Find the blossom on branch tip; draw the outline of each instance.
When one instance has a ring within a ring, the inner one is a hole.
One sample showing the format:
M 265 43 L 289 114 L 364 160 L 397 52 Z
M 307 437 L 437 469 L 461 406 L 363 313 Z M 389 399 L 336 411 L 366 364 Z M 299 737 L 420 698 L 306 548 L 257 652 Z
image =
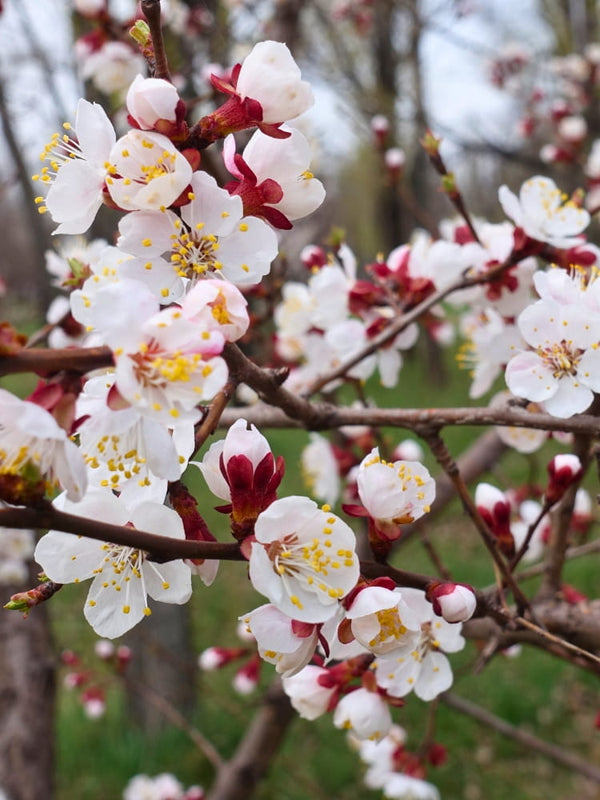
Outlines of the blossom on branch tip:
M 508 557 L 513 557 L 515 550 L 515 545 L 510 526 L 511 506 L 504 493 L 492 485 L 485 483 L 481 483 L 476 487 L 475 496 L 475 503 L 479 513 L 498 542 L 500 550 Z
M 127 91 L 126 104 L 130 120 L 140 129 L 149 131 L 153 130 L 173 138 L 178 134 L 182 134 L 186 128 L 184 120 L 185 108 L 174 85 L 167 80 L 156 78 L 147 78 L 137 75 Z
M 297 117 L 313 105 L 314 99 L 309 83 L 301 80 L 301 72 L 285 44 L 272 41 L 264 41 L 255 45 L 242 64 L 233 68 L 230 81 L 224 80 L 213 74 L 210 80 L 216 89 L 229 95 L 229 100 L 214 112 L 201 120 L 199 126 L 201 137 L 212 142 L 233 132 L 256 126 L 271 136 L 283 138 L 289 135 L 279 130 L 281 124 Z
M 282 456 L 275 459 L 267 441 L 254 425 L 248 425 L 245 419 L 239 419 L 230 428 L 225 439 L 212 444 L 201 462 L 190 462 L 200 469 L 209 488 L 218 498 L 228 501 L 228 505 L 219 510 L 231 513 L 234 536 L 241 540 L 252 533 L 255 521 L 261 511 L 267 508 L 276 498 L 276 492 L 284 473 L 284 462 Z
M 545 500 L 547 504 L 553 504 L 559 501 L 564 494 L 568 487 L 580 480 L 583 474 L 583 468 L 580 459 L 575 454 L 557 454 L 550 462 L 547 468 L 549 476 L 549 481 L 548 486 L 545 492 Z
M 236 179 L 225 186 L 232 195 L 241 197 L 244 204 L 244 213 L 262 217 L 277 228 L 289 229 L 292 221 L 306 216 L 316 210 L 322 203 L 325 197 L 323 185 L 310 172 L 311 151 L 309 143 L 300 131 L 286 126 L 281 129 L 291 134 L 286 139 L 275 139 L 267 136 L 260 131 L 256 131 L 245 148 L 242 156 L 235 153 L 235 140 L 231 134 L 225 141 L 223 154 L 226 167 Z
M 415 521 L 428 512 L 435 497 L 435 482 L 425 467 L 418 462 L 400 460 L 390 463 L 381 459 L 378 448 L 374 448 L 361 462 L 357 475 L 357 488 L 362 507 L 345 507 L 346 512 L 361 516 L 368 516 L 370 541 L 372 546 L 384 546 L 401 535 L 400 525 Z
M 589 224 L 590 216 L 587 211 L 569 200 L 549 177 L 536 176 L 527 180 L 522 186 L 518 198 L 504 185 L 499 188 L 499 199 L 504 211 L 528 237 L 542 243 L 546 243 L 562 249 L 572 247 L 578 243 L 577 238 Z
M 477 605 L 477 600 L 473 590 L 469 585 L 435 581 L 427 587 L 426 594 L 427 600 L 432 603 L 435 614 L 444 618 L 445 621 L 451 623 L 464 622 L 472 617 Z

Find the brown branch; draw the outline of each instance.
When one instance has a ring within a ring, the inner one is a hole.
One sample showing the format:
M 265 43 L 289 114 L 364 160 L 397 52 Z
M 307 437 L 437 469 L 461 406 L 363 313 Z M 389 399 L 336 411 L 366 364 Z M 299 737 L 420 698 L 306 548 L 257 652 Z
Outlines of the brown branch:
M 99 541 L 105 541 L 142 550 L 150 554 L 156 561 L 166 561 L 185 558 L 196 558 L 245 561 L 237 543 L 208 542 L 180 540 L 127 527 L 120 526 L 78 516 L 61 511 L 48 504 L 41 508 L 31 508 L 13 507 L 0 509 L 0 527 L 34 529 L 52 529 L 87 537 Z
M 148 23 L 150 31 L 154 53 L 154 62 L 153 77 L 171 81 L 171 77 L 163 39 L 161 23 L 161 4 L 160 0 L 141 0 L 141 9 Z
M 246 383 L 257 392 L 263 401 L 253 406 L 228 408 L 223 414 L 219 426 L 228 427 L 241 417 L 260 427 L 282 428 L 303 427 L 309 430 L 325 430 L 347 425 L 387 426 L 405 428 L 418 433 L 421 427 L 431 425 L 440 428 L 448 426 L 495 426 L 529 428 L 596 436 L 600 435 L 600 421 L 593 414 L 581 414 L 565 419 L 542 413 L 535 413 L 511 404 L 495 408 L 481 407 L 396 409 L 339 407 L 325 402 L 311 402 L 288 391 L 280 385 L 288 375 L 286 370 L 263 369 L 247 358 L 235 344 L 227 344 L 223 352 L 223 356 L 237 381 Z M 34 372 L 48 375 L 64 370 L 86 373 L 93 370 L 114 367 L 112 352 L 109 347 L 79 348 L 58 349 L 32 348 L 23 349 L 14 354 L 0 355 L 0 376 L 19 373 Z
M 20 350 L 16 353 L 0 356 L 0 377 L 4 375 L 31 372 L 39 374 L 50 375 L 63 370 L 78 372 L 82 374 L 96 369 L 114 367 L 112 351 L 106 346 L 90 348 L 67 348 L 59 349 L 29 348 Z
M 195 432 L 195 451 L 199 450 L 210 435 L 214 434 L 224 410 L 236 390 L 237 382 L 230 379 L 223 388 L 214 398 L 206 415 L 198 427 Z
M 263 699 L 263 703 L 247 730 L 232 759 L 219 769 L 214 783 L 207 796 L 207 800 L 247 800 L 253 793 L 260 780 L 264 777 L 278 749 L 289 726 L 296 715 L 287 696 L 282 689 L 281 683 L 278 679 L 270 685 Z
M 179 712 L 172 703 L 155 691 L 137 681 L 129 680 L 125 677 L 124 681 L 128 690 L 140 694 L 146 700 L 157 708 L 169 722 L 185 733 L 191 741 L 212 765 L 216 769 L 220 769 L 224 762 L 217 750 L 208 739 Z
M 581 774 L 597 783 L 600 783 L 600 768 L 583 760 L 578 756 L 570 753 L 557 745 L 545 741 L 511 724 L 469 701 L 450 693 L 441 694 L 441 700 L 445 705 L 473 718 L 482 724 L 523 745 L 527 751 L 534 751 L 547 758 L 553 762 Z
M 421 434 L 429 446 L 432 453 L 453 484 L 466 512 L 472 521 L 490 554 L 506 586 L 511 590 L 519 608 L 524 609 L 529 607 L 529 602 L 514 579 L 494 537 L 480 514 L 461 474 L 456 463 L 451 456 L 438 431 L 423 429 Z
M 282 429 L 303 427 L 312 430 L 326 430 L 348 425 L 365 425 L 403 428 L 418 433 L 423 426 L 431 425 L 441 428 L 449 426 L 491 426 L 528 428 L 595 435 L 600 435 L 600 424 L 598 418 L 589 414 L 580 414 L 567 419 L 555 417 L 548 414 L 530 412 L 518 406 L 507 405 L 503 407 L 413 408 L 404 409 L 339 407 L 326 403 L 309 403 L 279 387 L 280 392 L 271 393 L 263 378 L 255 382 L 254 374 L 246 376 L 245 381 L 250 380 L 266 402 L 244 407 L 230 407 L 224 413 L 220 422 L 221 427 L 228 427 L 239 418 L 243 418 L 260 428 Z M 285 398 L 283 406 L 279 404 L 280 398 Z M 255 370 L 263 371 L 254 365 Z
M 522 617 L 517 617 L 515 621 L 521 625 L 537 633 L 542 637 L 582 657 L 600 665 L 600 658 L 592 653 L 569 642 L 543 629 L 527 620 Z

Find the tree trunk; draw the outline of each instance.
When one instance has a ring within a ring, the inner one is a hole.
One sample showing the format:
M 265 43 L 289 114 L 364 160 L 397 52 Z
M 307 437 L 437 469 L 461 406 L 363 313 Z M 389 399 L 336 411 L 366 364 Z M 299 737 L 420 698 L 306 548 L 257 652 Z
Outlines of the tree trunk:
M 156 694 L 188 719 L 195 706 L 196 695 L 194 658 L 191 650 L 189 632 L 189 611 L 187 606 L 156 603 L 152 609 L 152 615 L 128 634 L 124 642 L 132 649 L 132 659 L 127 672 L 129 692 L 128 700 L 132 719 L 149 735 L 165 727 L 168 722 L 159 706 L 151 701 Z
M 53 800 L 53 786 L 55 665 L 46 609 L 43 605 L 34 609 L 27 620 L 18 612 L 0 611 L 0 741 L 0 796 L 3 792 L 9 800 Z M 2 596 L 7 598 L 24 587 L 2 586 Z

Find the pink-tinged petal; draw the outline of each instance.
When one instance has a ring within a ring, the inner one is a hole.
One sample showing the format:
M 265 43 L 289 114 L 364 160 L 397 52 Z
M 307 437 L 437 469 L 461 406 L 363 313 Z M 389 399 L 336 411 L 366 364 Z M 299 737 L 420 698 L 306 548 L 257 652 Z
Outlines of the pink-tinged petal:
M 229 194 L 226 190 L 221 188 L 213 177 L 202 171 L 195 171 L 191 180 L 191 188 L 194 196 L 190 203 L 183 206 L 181 210 L 182 219 L 193 231 L 203 235 L 215 235 L 222 237 L 230 235 L 239 223 L 243 213 L 243 206 L 241 198 Z M 219 250 L 218 257 L 222 258 Z
M 285 535 L 294 533 L 297 524 L 300 520 L 309 522 L 318 515 L 319 510 L 315 502 L 308 498 L 297 496 L 289 496 L 282 499 L 273 504 L 259 516 L 255 529 L 255 534 L 257 541 L 267 544 L 284 538 Z
M 387 690 L 389 694 L 395 697 L 403 697 L 411 692 L 414 688 L 421 669 L 421 662 L 407 651 L 403 651 L 400 655 L 392 653 L 383 658 L 379 657 L 376 661 L 376 677 L 378 685 Z
M 170 211 L 134 211 L 124 216 L 119 223 L 119 231 L 120 235 L 117 243 L 118 247 L 124 251 L 143 258 L 150 259 L 158 257 L 167 252 L 171 252 L 172 242 L 171 236 L 177 232 L 176 223 L 180 223 L 179 217 Z
M 273 571 L 273 565 L 263 545 L 256 542 L 252 542 L 250 558 L 249 571 L 251 581 L 255 589 L 260 593 L 269 598 L 271 602 L 279 607 L 283 600 L 284 590 L 282 584 Z
M 75 502 L 80 501 L 84 495 L 88 484 L 86 469 L 82 454 L 80 450 L 72 441 L 66 440 L 62 449 L 57 451 L 53 468 L 56 476 L 62 487 L 67 493 L 68 499 Z
M 464 648 L 465 644 L 465 640 L 461 633 L 462 627 L 462 623 L 451 623 L 434 617 L 432 624 L 432 631 L 441 649 L 445 652 L 449 653 L 458 652 Z
M 272 650 L 281 653 L 292 653 L 300 647 L 301 639 L 292 631 L 292 620 L 281 612 L 277 607 L 271 604 L 265 604 L 239 618 L 247 625 L 261 649 Z
M 142 503 L 130 511 L 130 519 L 135 528 L 149 532 L 171 537 L 175 539 L 184 539 L 185 535 L 182 521 L 177 512 L 163 505 L 152 503 Z
M 237 167 L 235 158 L 236 152 L 236 144 L 234 134 L 230 134 L 224 138 L 222 155 L 224 163 L 228 171 L 234 176 L 239 179 L 242 179 L 243 175 Z
M 254 217 L 245 217 L 234 232 L 219 242 L 218 256 L 222 266 L 221 272 L 226 279 L 239 286 L 249 286 L 260 282 L 261 278 L 269 273 L 271 263 L 278 254 L 278 243 L 276 233 L 263 221 Z
M 150 419 L 142 418 L 141 422 L 146 449 L 146 459 L 151 472 L 158 477 L 173 481 L 177 480 L 181 476 L 182 466 L 172 436 L 163 426 Z
M 197 564 L 189 560 L 185 560 L 185 562 L 190 568 L 192 575 L 198 575 L 206 587 L 211 586 L 216 578 L 219 570 L 220 562 L 216 560 L 207 559 Z
M 536 353 L 526 352 L 517 355 L 509 361 L 505 374 L 506 383 L 513 395 L 537 402 L 548 400 L 557 390 L 558 383 L 552 371 Z

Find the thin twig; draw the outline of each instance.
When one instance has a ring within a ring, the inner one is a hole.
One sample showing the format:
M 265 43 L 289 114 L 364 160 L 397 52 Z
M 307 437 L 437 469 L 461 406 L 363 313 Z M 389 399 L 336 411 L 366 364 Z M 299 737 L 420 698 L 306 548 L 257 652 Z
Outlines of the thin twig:
M 511 591 L 520 609 L 525 609 L 529 607 L 529 602 L 514 579 L 499 549 L 498 544 L 478 510 L 462 477 L 454 460 L 450 454 L 438 431 L 422 429 L 421 434 L 429 446 L 432 453 L 453 484 L 465 510 L 473 522 L 500 573 L 505 584 Z
M 561 638 L 555 635 L 526 619 L 521 616 L 517 616 L 515 621 L 546 639 L 573 653 L 597 664 L 600 664 L 600 657 Z
M 202 446 L 209 436 L 213 434 L 217 428 L 219 421 L 224 410 L 233 395 L 237 386 L 237 382 L 230 379 L 225 386 L 214 398 L 206 415 L 198 427 L 195 432 L 195 450 L 198 451 Z
M 465 699 L 450 693 L 443 693 L 440 700 L 446 705 L 476 720 L 484 725 L 525 746 L 526 751 L 535 751 L 555 763 L 579 773 L 600 784 L 600 768 L 585 761 L 555 744 L 547 742 L 511 724 L 488 711 Z
M 141 9 L 148 23 L 152 40 L 154 55 L 154 77 L 166 80 L 171 82 L 171 77 L 162 34 L 161 17 L 161 4 L 160 0 L 141 0 Z
M 139 683 L 139 681 L 125 680 L 127 687 L 141 695 L 153 705 L 174 725 L 184 732 L 198 749 L 217 770 L 222 767 L 225 762 L 211 742 L 194 726 L 168 701 L 162 696 L 150 688 Z

